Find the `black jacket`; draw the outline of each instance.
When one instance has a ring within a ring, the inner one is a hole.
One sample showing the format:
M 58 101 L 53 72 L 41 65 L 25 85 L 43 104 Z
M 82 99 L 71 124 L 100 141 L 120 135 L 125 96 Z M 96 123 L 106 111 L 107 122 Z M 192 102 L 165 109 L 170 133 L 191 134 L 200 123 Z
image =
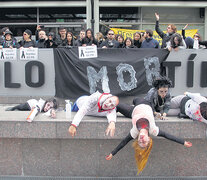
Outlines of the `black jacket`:
M 36 47 L 41 48 L 46 48 L 47 45 L 45 39 L 40 39 L 36 41 Z
M 172 34 L 165 34 L 159 27 L 159 21 L 156 21 L 155 29 L 156 31 L 162 39 L 162 43 L 161 48 L 166 48 L 167 44 L 166 43 L 170 41 L 171 37 L 174 33 Z
M 103 41 L 100 46 L 102 48 L 104 46 L 106 46 L 108 48 L 118 48 L 119 46 L 119 42 L 115 40 L 109 41 L 108 39 L 104 41 Z
M 31 47 L 36 47 L 36 44 L 34 40 L 29 41 L 21 40 L 19 43 L 20 47 L 28 48 Z

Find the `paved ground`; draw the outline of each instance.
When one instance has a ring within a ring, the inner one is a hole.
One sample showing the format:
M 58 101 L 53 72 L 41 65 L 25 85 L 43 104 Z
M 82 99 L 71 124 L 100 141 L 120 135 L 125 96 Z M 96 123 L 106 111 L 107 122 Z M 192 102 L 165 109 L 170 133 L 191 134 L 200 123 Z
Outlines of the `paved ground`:
M 58 177 L 25 177 L 16 177 L 14 176 L 10 177 L 6 177 L 0 176 L 0 180 L 98 180 L 96 179 L 103 180 L 136 180 L 134 179 L 143 180 L 206 180 L 207 178 L 207 177 L 139 177 L 135 178 L 131 177 L 127 177 L 123 178 L 117 177 L 109 178 L 111 177 L 104 178 L 103 176 L 102 178 L 96 177 L 97 178 L 91 177 Z

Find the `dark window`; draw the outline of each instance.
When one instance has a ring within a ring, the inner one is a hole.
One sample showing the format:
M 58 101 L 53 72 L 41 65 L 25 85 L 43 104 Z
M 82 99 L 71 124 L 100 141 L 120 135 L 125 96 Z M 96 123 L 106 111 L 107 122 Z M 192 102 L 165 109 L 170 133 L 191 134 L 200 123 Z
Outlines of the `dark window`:
M 35 8 L 0 8 L 0 23 L 28 23 L 37 22 L 37 9 Z
M 65 8 L 41 8 L 39 9 L 40 17 L 39 15 L 40 21 L 41 22 L 84 22 L 84 21 L 86 18 L 86 8 L 84 7 L 69 7 Z

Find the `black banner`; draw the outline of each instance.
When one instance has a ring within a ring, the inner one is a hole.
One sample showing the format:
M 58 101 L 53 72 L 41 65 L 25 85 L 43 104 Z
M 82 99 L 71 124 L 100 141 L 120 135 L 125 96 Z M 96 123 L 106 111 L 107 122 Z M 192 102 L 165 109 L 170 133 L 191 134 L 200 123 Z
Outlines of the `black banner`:
M 83 59 L 79 59 L 78 55 L 78 48 L 66 49 L 68 48 L 58 48 L 54 49 L 55 71 L 55 77 L 56 97 L 65 98 L 76 98 L 82 95 L 88 95 L 98 90 L 100 92 L 109 92 L 114 95 L 121 96 L 135 96 L 146 93 L 149 89 L 151 84 L 154 77 L 159 76 L 160 70 L 160 65 L 167 57 L 169 53 L 167 50 L 161 49 L 98 49 L 98 58 Z

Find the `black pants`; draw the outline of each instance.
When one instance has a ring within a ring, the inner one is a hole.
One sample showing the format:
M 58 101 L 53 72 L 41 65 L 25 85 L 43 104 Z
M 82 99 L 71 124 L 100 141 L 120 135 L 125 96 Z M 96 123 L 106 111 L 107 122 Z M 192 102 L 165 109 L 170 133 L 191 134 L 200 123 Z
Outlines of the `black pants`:
M 185 97 L 181 100 L 180 107 L 180 112 L 185 115 L 186 115 L 185 110 L 185 105 L 187 101 L 191 99 L 192 98 L 190 98 L 186 96 L 187 97 Z
M 22 111 L 30 111 L 31 109 L 28 103 L 23 103 L 25 104 L 20 104 L 11 108 L 11 111 L 17 110 Z
M 132 118 L 132 113 L 135 107 L 136 106 L 140 104 L 145 104 L 150 105 L 150 103 L 144 99 L 142 98 L 137 97 L 137 99 L 136 97 L 133 101 L 133 105 L 123 104 L 125 103 L 119 103 L 117 107 L 117 112 L 119 112 L 125 116 L 125 117 Z
M 117 107 L 117 112 L 120 112 L 122 114 L 126 117 L 131 118 L 132 117 L 132 113 L 135 106 L 133 105 L 125 104 L 123 103 L 119 103 Z
M 141 104 L 145 104 L 151 106 L 151 103 L 147 101 L 143 98 L 138 97 L 134 99 L 133 100 L 133 105 L 136 105 L 134 106 Z

